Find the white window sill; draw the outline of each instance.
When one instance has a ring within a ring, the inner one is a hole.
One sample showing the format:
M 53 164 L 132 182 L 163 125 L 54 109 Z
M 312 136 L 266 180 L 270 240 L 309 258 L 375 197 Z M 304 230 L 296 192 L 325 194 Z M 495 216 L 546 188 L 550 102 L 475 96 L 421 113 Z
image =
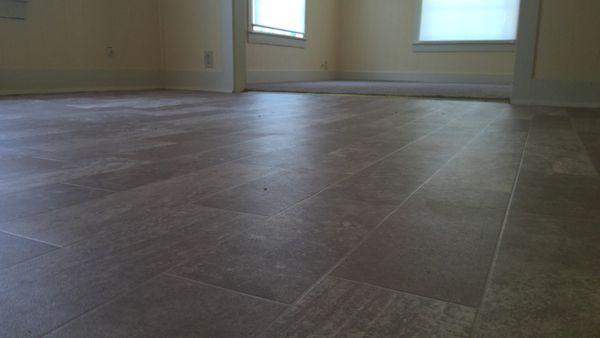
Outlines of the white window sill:
M 516 49 L 516 41 L 420 41 L 413 43 L 413 51 L 425 53 L 434 52 L 514 52 Z
M 291 37 L 272 34 L 261 33 L 253 32 L 248 32 L 248 42 L 252 44 L 259 44 L 268 45 L 289 47 L 298 48 L 306 48 L 306 39 L 303 39 Z

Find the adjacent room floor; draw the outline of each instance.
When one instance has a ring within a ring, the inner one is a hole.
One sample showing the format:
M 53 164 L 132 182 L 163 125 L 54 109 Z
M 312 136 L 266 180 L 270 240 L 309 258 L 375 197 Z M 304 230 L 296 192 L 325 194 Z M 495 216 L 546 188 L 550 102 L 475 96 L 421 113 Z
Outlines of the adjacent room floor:
M 600 330 L 600 207 L 600 111 L 519 107 L 502 103 L 357 96 L 260 93 L 233 95 L 167 91 L 10 97 L 0 101 L 0 337 L 52 336 L 56 337 L 165 336 L 234 337 L 242 336 L 295 337 L 315 336 L 452 337 L 596 336 Z
M 451 98 L 470 98 L 496 100 L 505 100 L 509 99 L 512 91 L 512 85 L 441 83 L 411 82 L 369 81 L 317 81 L 313 82 L 290 82 L 268 83 L 257 83 L 248 85 L 249 89 L 254 91 L 277 92 L 315 93 L 328 94 L 344 94 L 367 95 L 398 96 L 430 97 Z

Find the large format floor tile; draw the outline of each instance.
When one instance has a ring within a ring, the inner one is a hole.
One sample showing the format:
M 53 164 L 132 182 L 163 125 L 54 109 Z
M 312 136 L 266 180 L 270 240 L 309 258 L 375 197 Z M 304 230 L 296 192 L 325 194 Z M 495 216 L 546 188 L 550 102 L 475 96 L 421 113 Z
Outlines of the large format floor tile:
M 497 239 L 501 228 L 508 199 L 508 194 L 490 191 L 462 189 L 458 187 L 446 187 L 426 186 L 418 192 L 392 216 L 335 271 L 333 275 L 355 280 L 362 281 L 392 289 L 471 306 L 477 306 L 483 294 L 487 275 L 493 257 Z
M 205 210 L 195 211 L 194 222 L 171 214 L 172 221 L 166 224 L 156 223 L 150 228 L 143 225 L 129 226 L 124 224 L 67 247 L 61 248 L 2 271 L 0 275 L 0 311 L 3 315 L 0 327 L 0 336 L 39 336 L 125 293 L 130 292 L 149 279 L 210 249 L 236 230 L 237 223 L 231 223 L 238 215 L 218 210 Z
M 309 170 L 283 170 L 283 171 L 214 195 L 201 202 L 204 206 L 214 207 L 266 216 L 272 216 L 297 203 L 313 195 L 346 176 L 342 174 L 326 172 L 317 172 Z
M 224 240 L 218 245 L 196 257 L 188 263 L 171 271 L 173 274 L 268 299 L 290 304 L 332 267 L 344 255 L 338 248 L 307 240 L 299 233 L 288 230 L 285 224 L 263 220 L 240 223 L 238 233 Z
M 245 337 L 252 336 L 263 330 L 284 310 L 285 306 L 232 292 L 203 285 L 169 276 L 160 276 L 143 285 L 139 289 L 81 317 L 52 333 L 47 337 L 216 337 Z
M 204 209 L 197 205 L 203 198 L 243 183 L 277 172 L 277 169 L 248 165 L 231 164 L 226 166 L 218 166 L 152 184 L 145 185 L 128 191 L 112 194 L 102 198 L 47 212 L 0 223 L 0 229 L 16 234 L 63 246 L 76 242 L 98 233 L 117 229 L 121 230 L 135 226 L 149 229 L 164 222 L 180 223 L 184 221 L 192 223 L 197 213 Z
M 0 270 L 38 256 L 53 250 L 57 248 L 47 244 L 26 239 L 7 234 L 0 232 Z
M 328 337 L 332 336 L 341 337 L 469 337 L 476 309 L 468 307 L 403 293 L 338 278 L 328 277 L 320 283 L 296 306 L 285 312 L 262 336 L 269 337 Z
M 448 337 L 595 336 L 599 330 L 598 236 L 600 188 L 600 110 L 517 106 L 501 102 L 384 97 L 261 93 L 224 94 L 158 90 L 7 97 L 0 97 L 0 337 L 161 336 L 227 337 L 248 336 L 285 337 L 324 336 L 353 337 Z
M 600 219 L 578 219 L 518 213 L 510 217 L 505 231 L 489 289 L 482 305 L 480 322 L 475 337 L 549 337 L 596 337 L 600 331 L 600 319 L 597 315 L 600 311 L 600 272 L 598 266 L 600 255 L 598 226 Z
M 108 191 L 94 189 L 64 184 L 53 184 L 6 194 L 0 194 L 0 222 L 10 221 L 22 217 L 61 208 L 66 207 L 89 200 L 92 200 L 110 194 Z
M 365 237 L 392 210 L 388 207 L 375 207 L 355 201 L 317 197 L 312 198 L 269 220 L 263 219 L 253 219 L 239 226 L 240 232 L 230 237 L 214 248 L 184 265 L 173 270 L 174 274 L 258 296 L 286 303 L 290 303 L 297 299 L 302 293 Z

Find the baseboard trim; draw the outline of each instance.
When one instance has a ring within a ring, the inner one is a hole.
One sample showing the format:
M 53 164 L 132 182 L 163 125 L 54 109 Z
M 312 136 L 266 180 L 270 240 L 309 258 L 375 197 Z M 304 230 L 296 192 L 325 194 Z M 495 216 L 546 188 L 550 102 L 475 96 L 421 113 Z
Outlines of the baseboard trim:
M 521 87 L 520 90 L 514 92 L 511 103 L 522 105 L 540 105 L 549 106 L 572 107 L 600 108 L 600 83 L 588 82 L 566 81 L 538 80 L 530 80 L 525 87 Z
M 161 71 L 133 70 L 68 70 L 64 69 L 16 70 L 8 70 L 0 69 L 0 95 L 38 94 L 53 93 L 99 91 L 154 89 L 162 87 L 162 75 Z
M 339 79 L 344 80 L 375 81 L 390 81 L 413 82 L 426 82 L 449 83 L 465 83 L 488 84 L 512 84 L 513 74 L 494 74 L 472 73 L 432 73 L 410 72 L 382 72 L 372 71 L 370 72 L 354 71 L 339 72 Z
M 247 83 L 257 83 L 280 82 L 309 81 L 325 81 L 338 79 L 338 73 L 334 71 L 310 70 L 249 70 L 247 76 Z
M 163 74 L 163 88 L 177 90 L 190 90 L 207 91 L 227 93 L 232 93 L 231 84 L 224 79 L 223 73 L 219 71 L 165 71 Z

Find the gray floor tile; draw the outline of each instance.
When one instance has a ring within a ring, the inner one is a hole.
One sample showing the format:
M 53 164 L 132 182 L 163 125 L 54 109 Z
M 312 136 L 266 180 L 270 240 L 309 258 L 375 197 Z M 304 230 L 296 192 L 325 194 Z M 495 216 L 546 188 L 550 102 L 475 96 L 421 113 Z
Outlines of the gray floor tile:
M 106 197 L 77 205 L 2 223 L 0 223 L 0 229 L 13 233 L 60 245 L 68 245 L 103 231 L 134 226 L 141 227 L 151 227 L 177 216 L 177 222 L 193 222 L 197 212 L 202 212 L 203 208 L 198 206 L 201 200 L 212 194 L 278 171 L 276 169 L 247 165 L 232 164 L 224 166 L 218 166 L 200 171 L 196 173 L 177 177 L 164 181 L 146 185 L 129 191 L 113 194 Z
M 261 333 L 283 309 L 276 301 L 294 304 L 266 331 L 267 336 L 337 335 L 342 336 L 469 336 L 476 308 L 484 298 L 475 336 L 593 336 L 597 330 L 597 225 L 600 215 L 598 111 L 566 108 L 515 106 L 504 103 L 410 98 L 260 93 L 224 94 L 158 90 L 154 91 L 65 94 L 2 98 L 0 121 L 0 230 L 20 237 L 0 236 L 0 336 L 40 336 L 62 326 L 54 335 L 137 336 L 159 335 L 232 336 Z M 521 155 L 523 161 L 496 265 L 491 265 Z M 57 249 L 24 238 L 61 245 Z M 171 271 L 185 277 L 156 277 Z M 486 294 L 486 277 L 491 270 L 492 279 Z
M 182 263 L 219 243 L 230 234 L 238 230 L 235 223 L 230 222 L 238 216 L 223 211 L 205 210 L 201 213 L 196 212 L 196 223 L 190 224 L 173 216 L 167 224 L 155 224 L 150 228 L 145 226 L 107 231 L 68 247 L 58 249 L 14 267 L 3 270 L 0 276 L 0 310 L 3 314 L 0 327 L 0 336 L 16 336 L 20 337 L 39 336 L 111 300 L 135 289 L 143 282 Z
M 426 187 L 409 200 L 404 206 L 389 219 L 356 251 L 334 272 L 335 276 L 366 282 L 388 288 L 471 306 L 477 306 L 483 294 L 486 278 L 490 267 L 508 200 L 508 194 L 489 191 L 442 187 Z
M 202 202 L 202 205 L 219 208 L 267 216 L 273 215 L 315 194 L 324 189 L 328 186 L 345 177 L 346 176 L 342 174 L 323 172 L 318 172 L 306 170 L 285 170 L 280 172 L 215 195 L 208 198 Z
M 536 172 L 531 172 L 524 169 L 521 173 L 519 183 L 516 189 L 514 199 L 512 210 L 519 212 L 525 212 L 566 217 L 585 218 L 596 218 L 600 217 L 600 210 L 597 206 L 600 199 L 600 178 L 587 176 L 575 175 L 556 174 L 549 176 L 543 176 Z
M 600 319 L 597 315 L 600 311 L 600 271 L 597 263 L 600 259 L 600 250 L 597 244 L 600 239 L 598 228 L 600 220 L 564 218 L 531 214 L 514 214 L 509 219 L 498 254 L 490 286 L 483 303 L 475 337 L 596 337 L 600 331 Z
M 161 276 L 145 284 L 135 291 L 81 317 L 52 333 L 47 337 L 203 337 L 248 337 L 253 336 L 262 330 L 285 309 L 283 305 L 191 282 L 168 276 Z
M 334 265 L 344 255 L 337 247 L 311 241 L 295 230 L 294 226 L 265 220 L 259 220 L 240 224 L 238 233 L 226 239 L 216 246 L 194 257 L 190 262 L 172 270 L 173 274 L 268 299 L 290 304 Z
M 0 194 L 0 222 L 4 222 L 31 215 L 73 205 L 105 196 L 111 193 L 110 192 L 63 184 L 52 184 L 44 186 L 6 194 Z
M 279 215 L 270 219 L 271 222 L 278 224 L 280 228 L 293 235 L 298 236 L 308 241 L 315 242 L 344 254 L 354 247 L 392 211 L 395 207 L 386 205 L 377 206 L 364 203 L 359 201 L 334 198 L 318 195 L 299 204 Z
M 18 237 L 0 232 L 0 270 L 38 256 L 56 249 L 57 247 L 42 243 Z
M 485 189 L 508 193 L 512 191 L 514 185 L 521 159 L 521 154 L 516 153 L 512 154 L 472 154 L 467 148 L 465 152 L 456 157 L 451 161 L 434 177 L 434 181 L 468 187 L 475 189 Z
M 324 280 L 302 299 L 298 306 L 289 309 L 261 336 L 268 337 L 314 337 L 318 336 L 337 337 L 469 337 L 476 309 L 376 287 L 341 279 L 329 277 Z

